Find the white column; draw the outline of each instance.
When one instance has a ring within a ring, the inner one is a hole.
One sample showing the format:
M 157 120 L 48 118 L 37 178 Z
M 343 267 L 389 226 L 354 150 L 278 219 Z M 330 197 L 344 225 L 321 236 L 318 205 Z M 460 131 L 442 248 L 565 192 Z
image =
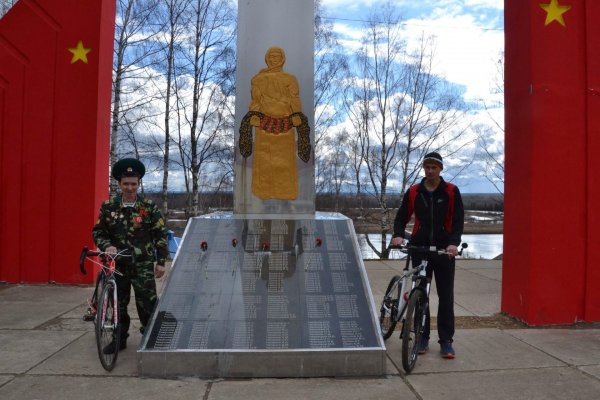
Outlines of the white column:
M 272 214 L 305 217 L 315 212 L 314 163 L 314 0 L 238 0 L 238 31 L 236 83 L 235 174 L 234 209 L 235 214 Z M 238 145 L 240 124 L 243 116 L 249 111 L 251 78 L 265 67 L 265 54 L 268 49 L 275 46 L 283 48 L 286 54 L 285 71 L 293 75 L 298 79 L 303 112 L 308 118 L 311 130 L 312 153 L 308 164 L 297 158 L 298 178 L 298 199 L 289 201 L 279 200 L 262 200 L 252 194 L 252 155 L 245 159 L 240 154 Z

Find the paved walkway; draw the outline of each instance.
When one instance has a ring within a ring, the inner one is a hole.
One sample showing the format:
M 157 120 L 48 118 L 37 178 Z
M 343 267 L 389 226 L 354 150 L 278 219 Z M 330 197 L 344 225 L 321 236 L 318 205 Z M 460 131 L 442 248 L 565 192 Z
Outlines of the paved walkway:
M 436 346 L 432 346 L 429 353 L 420 357 L 412 374 L 406 377 L 401 371 L 400 342 L 396 334 L 386 342 L 388 358 L 387 376 L 379 378 L 257 379 L 205 380 L 194 378 L 171 380 L 141 378 L 137 377 L 135 344 L 140 338 L 138 334 L 130 338 L 131 347 L 120 353 L 117 366 L 111 374 L 103 370 L 97 359 L 92 324 L 83 322 L 81 316 L 85 308 L 84 299 L 91 294 L 92 288 L 48 285 L 0 285 L 0 400 L 46 399 L 77 400 L 115 398 L 216 400 L 221 399 L 345 399 L 442 399 L 446 400 L 497 399 L 596 399 L 600 392 L 600 325 L 554 328 L 524 328 L 512 329 L 471 327 L 467 329 L 458 329 L 455 338 L 456 360 L 444 360 L 439 357 Z M 462 260 L 458 262 L 456 281 L 456 319 L 472 317 L 482 320 L 493 318 L 499 311 L 501 276 L 501 261 Z M 366 262 L 374 298 L 380 299 L 390 277 L 402 268 L 400 262 Z

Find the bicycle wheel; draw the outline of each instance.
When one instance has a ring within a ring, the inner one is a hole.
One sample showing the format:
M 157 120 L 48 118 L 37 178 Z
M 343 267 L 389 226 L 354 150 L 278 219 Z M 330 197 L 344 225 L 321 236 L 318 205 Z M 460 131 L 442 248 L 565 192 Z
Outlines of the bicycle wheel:
M 425 319 L 426 297 L 422 290 L 415 290 L 410 296 L 405 319 L 402 331 L 402 361 L 403 367 L 406 373 L 410 373 L 414 367 L 418 356 L 418 348 L 424 328 Z
M 114 367 L 117 359 L 120 342 L 120 325 L 118 322 L 118 312 L 116 290 L 116 284 L 112 281 L 107 281 L 104 286 L 98 301 L 95 330 L 98 354 L 102 365 L 107 371 L 111 371 Z M 111 354 L 105 354 L 104 349 L 114 341 L 114 352 Z
M 381 332 L 385 341 L 387 339 L 392 335 L 397 323 L 398 303 L 400 293 L 401 277 L 396 274 L 390 281 L 381 304 L 380 311 L 380 316 L 379 320 Z

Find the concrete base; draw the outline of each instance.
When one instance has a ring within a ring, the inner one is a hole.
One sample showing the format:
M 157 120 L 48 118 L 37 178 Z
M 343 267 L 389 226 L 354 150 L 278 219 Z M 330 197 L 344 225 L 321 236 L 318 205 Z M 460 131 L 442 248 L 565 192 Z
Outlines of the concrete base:
M 194 376 L 206 378 L 246 378 L 250 377 L 259 378 L 269 377 L 274 378 L 297 377 L 301 378 L 337 376 L 380 376 L 385 374 L 385 355 L 379 348 L 354 351 L 286 351 L 280 352 L 264 351 L 260 352 L 254 351 L 241 352 L 237 351 L 138 351 L 138 371 L 141 376 L 157 378 L 168 378 L 182 376 Z

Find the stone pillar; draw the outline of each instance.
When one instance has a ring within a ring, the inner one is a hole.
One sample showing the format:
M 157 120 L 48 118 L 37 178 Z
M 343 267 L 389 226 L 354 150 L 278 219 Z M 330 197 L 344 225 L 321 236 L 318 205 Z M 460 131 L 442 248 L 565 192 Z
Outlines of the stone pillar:
M 245 0 L 238 2 L 238 30 L 236 88 L 236 116 L 234 213 L 241 214 L 309 215 L 313 215 L 315 210 L 314 196 L 314 94 L 314 0 Z M 298 196 L 295 200 L 261 199 L 252 193 L 252 173 L 254 153 L 245 159 L 239 152 L 239 130 L 242 118 L 248 112 L 251 98 L 251 79 L 262 69 L 267 67 L 265 63 L 265 52 L 272 47 L 279 47 L 285 49 L 286 57 L 284 71 L 296 77 L 299 84 L 302 111 L 308 118 L 311 133 L 310 137 L 313 148 L 309 161 L 305 163 L 296 156 L 296 162 L 298 177 Z

